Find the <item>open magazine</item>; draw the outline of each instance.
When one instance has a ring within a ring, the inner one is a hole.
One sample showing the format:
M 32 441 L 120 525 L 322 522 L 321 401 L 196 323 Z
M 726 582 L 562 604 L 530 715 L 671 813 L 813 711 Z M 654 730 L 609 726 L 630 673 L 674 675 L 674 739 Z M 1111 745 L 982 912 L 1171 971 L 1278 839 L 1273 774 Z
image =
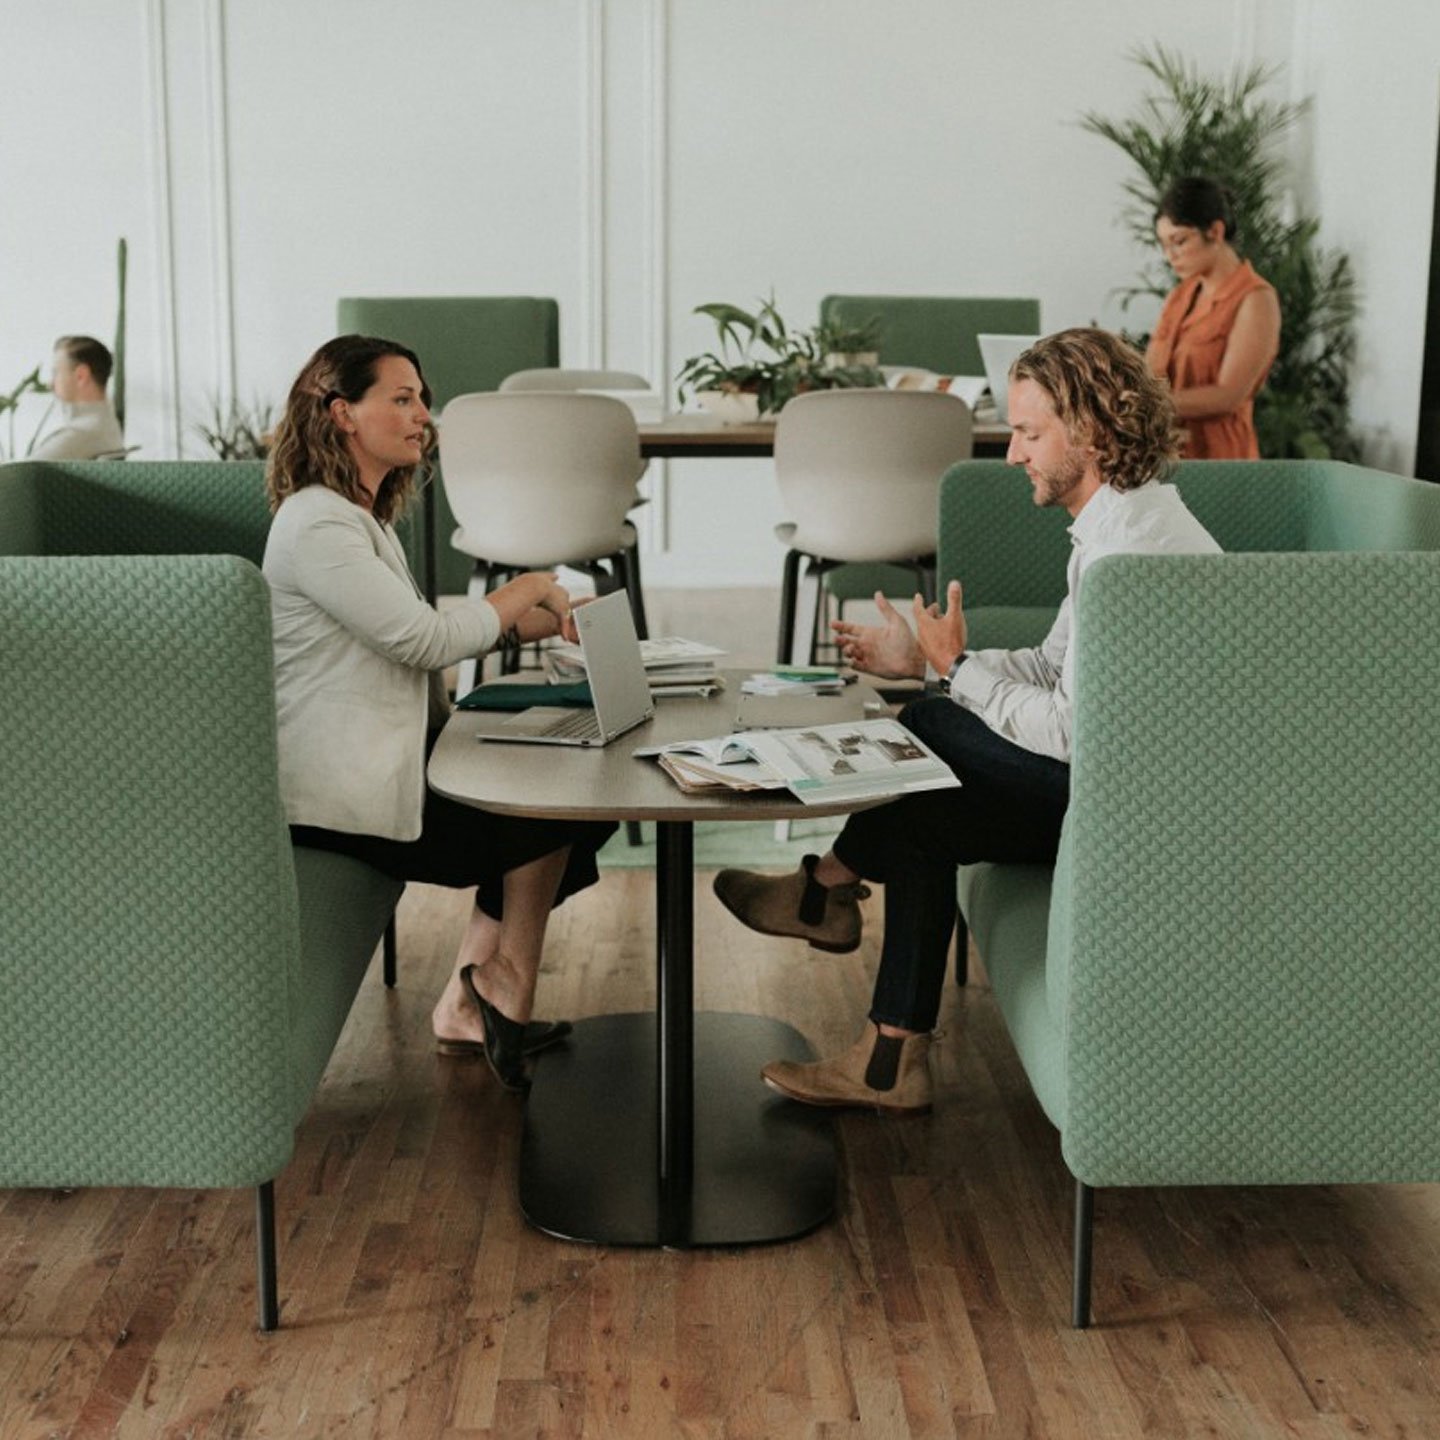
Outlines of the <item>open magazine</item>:
M 655 756 L 684 789 L 789 789 L 802 803 L 817 804 L 896 796 L 915 791 L 959 786 L 958 777 L 924 743 L 893 719 L 881 718 L 827 725 L 739 733 L 636 750 L 635 756 Z M 692 783 L 687 785 L 675 772 L 678 767 Z

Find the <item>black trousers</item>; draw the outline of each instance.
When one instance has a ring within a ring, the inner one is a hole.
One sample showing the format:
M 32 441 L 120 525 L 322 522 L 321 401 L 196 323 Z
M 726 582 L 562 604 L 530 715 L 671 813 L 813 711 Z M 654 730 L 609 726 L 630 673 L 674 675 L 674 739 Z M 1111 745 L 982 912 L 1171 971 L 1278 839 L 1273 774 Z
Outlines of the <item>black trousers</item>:
M 477 887 L 476 905 L 495 920 L 502 919 L 504 874 L 569 845 L 570 855 L 555 898 L 555 905 L 599 880 L 596 853 L 617 829 L 615 823 L 541 819 L 495 814 L 448 799 L 427 789 L 422 814 L 422 834 L 415 841 L 401 841 L 299 825 L 289 827 L 293 844 L 356 856 L 392 878 L 457 888 Z
M 838 859 L 865 878 L 885 884 L 885 930 L 870 1019 L 916 1032 L 932 1029 L 938 1015 L 956 904 L 956 866 L 983 861 L 1054 863 L 1069 792 L 1069 765 L 1026 750 L 999 736 L 974 715 L 946 697 L 930 697 L 910 703 L 899 718 L 954 770 L 961 781 L 960 789 L 923 792 L 851 816 L 832 847 Z

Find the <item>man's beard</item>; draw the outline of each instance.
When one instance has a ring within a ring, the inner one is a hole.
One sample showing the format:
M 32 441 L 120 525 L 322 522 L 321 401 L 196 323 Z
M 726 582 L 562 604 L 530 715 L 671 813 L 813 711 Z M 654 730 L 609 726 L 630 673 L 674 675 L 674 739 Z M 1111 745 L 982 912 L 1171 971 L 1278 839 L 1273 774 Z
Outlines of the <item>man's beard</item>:
M 1066 499 L 1083 480 L 1088 464 L 1085 450 L 1075 447 L 1067 451 L 1058 464 L 1046 470 L 1037 470 L 1034 479 L 1036 505 L 1044 507 L 1063 505 Z

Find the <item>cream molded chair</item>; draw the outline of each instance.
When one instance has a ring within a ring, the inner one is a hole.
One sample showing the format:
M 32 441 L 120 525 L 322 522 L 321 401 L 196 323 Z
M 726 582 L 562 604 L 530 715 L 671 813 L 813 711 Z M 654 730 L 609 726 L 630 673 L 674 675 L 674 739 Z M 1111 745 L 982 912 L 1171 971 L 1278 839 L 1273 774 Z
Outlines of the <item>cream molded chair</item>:
M 863 389 L 806 393 L 791 400 L 779 414 L 775 439 L 775 467 L 781 495 L 794 521 L 776 527 L 776 535 L 788 548 L 783 574 L 777 661 L 790 662 L 801 562 L 808 560 L 807 575 L 817 578 L 817 600 L 809 655 L 813 661 L 823 595 L 822 575 L 841 563 L 890 562 L 915 570 L 918 589 L 933 599 L 939 481 L 946 468 L 972 454 L 972 418 L 964 402 L 948 394 Z
M 580 390 L 648 391 L 651 387 L 645 378 L 632 372 L 595 369 L 572 369 L 547 367 L 522 370 L 508 376 L 500 383 L 499 392 L 528 391 L 572 392 Z
M 643 468 L 635 419 L 623 402 L 602 396 L 514 391 L 458 396 L 445 407 L 439 427 L 441 459 L 451 504 L 459 523 L 451 544 L 476 562 L 468 593 L 483 597 L 498 579 L 515 572 L 565 565 L 594 575 L 601 590 L 622 587 L 628 592 L 638 634 L 646 635 L 634 529 L 624 517 L 635 500 L 635 484 Z M 474 661 L 463 662 L 456 691 L 463 694 L 474 682 Z

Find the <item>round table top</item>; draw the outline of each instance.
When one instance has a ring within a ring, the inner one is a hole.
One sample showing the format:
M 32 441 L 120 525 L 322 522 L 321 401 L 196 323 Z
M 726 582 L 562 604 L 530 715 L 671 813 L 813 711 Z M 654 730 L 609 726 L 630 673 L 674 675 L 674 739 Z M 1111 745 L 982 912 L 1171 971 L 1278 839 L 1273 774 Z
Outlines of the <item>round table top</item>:
M 686 794 L 652 758 L 635 758 L 634 749 L 731 733 L 740 698 L 740 686 L 748 672 L 725 672 L 727 688 L 710 697 L 659 698 L 654 717 L 601 748 L 478 740 L 482 712 L 457 710 L 450 717 L 429 759 L 428 778 L 432 790 L 451 799 L 499 813 L 559 819 L 682 821 L 715 820 L 786 820 L 848 813 L 882 803 L 883 799 L 805 805 L 786 790 L 742 793 Z M 890 713 L 878 695 L 863 683 L 858 692 L 864 704 L 875 703 L 877 714 Z

